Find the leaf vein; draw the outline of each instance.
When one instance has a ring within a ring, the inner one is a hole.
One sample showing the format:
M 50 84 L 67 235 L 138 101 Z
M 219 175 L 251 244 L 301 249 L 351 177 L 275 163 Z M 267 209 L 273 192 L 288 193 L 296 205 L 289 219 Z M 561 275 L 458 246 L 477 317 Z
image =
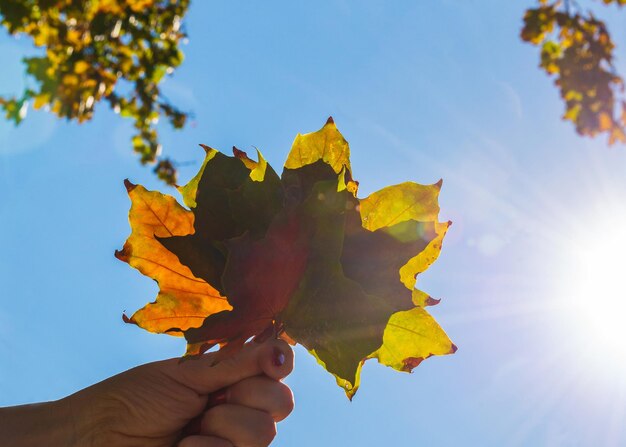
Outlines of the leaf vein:
M 182 277 L 191 281 L 206 284 L 209 284 L 204 281 L 194 277 L 190 277 L 184 274 L 173 269 L 153 260 L 139 256 L 135 255 L 130 255 L 131 258 L 134 258 L 146 261 L 147 262 L 154 264 Z
M 152 207 L 152 204 L 147 202 L 144 197 L 140 197 L 143 202 L 146 206 L 159 222 L 171 236 L 175 236 L 172 232 L 165 224 L 161 219 L 156 212 Z M 169 206 L 167 209 L 169 210 Z

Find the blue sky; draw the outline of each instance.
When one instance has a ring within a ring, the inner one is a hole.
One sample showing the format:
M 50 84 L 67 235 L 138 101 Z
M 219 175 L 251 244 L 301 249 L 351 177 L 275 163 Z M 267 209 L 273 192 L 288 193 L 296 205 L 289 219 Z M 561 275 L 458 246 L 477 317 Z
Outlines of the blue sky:
M 625 332 L 607 332 L 597 324 L 623 314 L 624 283 L 618 270 L 607 268 L 613 276 L 590 276 L 594 265 L 619 266 L 626 218 L 626 148 L 577 137 L 570 125 L 561 121 L 562 106 L 551 80 L 537 69 L 538 50 L 519 41 L 522 13 L 533 1 L 439 1 L 435 3 L 323 0 L 306 5 L 302 2 L 194 2 L 185 22 L 190 37 L 185 62 L 164 84 L 164 93 L 177 104 L 195 114 L 194 124 L 179 132 L 162 128 L 163 149 L 179 161 L 191 162 L 180 169 L 181 182 L 193 176 L 202 157 L 198 142 L 227 151 L 233 144 L 247 151 L 256 145 L 276 168 L 280 168 L 296 133 L 317 130 L 331 114 L 351 145 L 354 173 L 363 196 L 384 186 L 410 180 L 429 184 L 443 177 L 441 218 L 454 220 L 439 261 L 418 279 L 418 286 L 443 301 L 431 311 L 460 349 L 455 355 L 427 360 L 409 376 L 370 362 L 363 370 L 362 387 L 351 404 L 311 356 L 298 347 L 296 370 L 288 380 L 296 396 L 296 410 L 280 427 L 275 446 L 423 445 L 427 446 L 626 445 L 626 351 L 618 342 Z M 138 364 L 183 353 L 182 340 L 154 335 L 122 323 L 121 312 L 136 310 L 156 295 L 156 285 L 112 256 L 128 236 L 128 201 L 122 179 L 165 190 L 148 169 L 140 167 L 128 146 L 133 127 L 101 105 L 93 122 L 81 125 L 59 121 L 43 112 L 31 113 L 19 128 L 0 122 L 0 405 L 55 399 Z M 25 83 L 20 58 L 35 51 L 29 42 L 0 35 L 0 94 L 19 92 Z M 600 8 L 618 43 L 626 41 L 626 14 Z M 618 48 L 618 68 L 626 74 L 626 52 Z M 585 250 L 589 246 L 604 248 L 601 252 Z

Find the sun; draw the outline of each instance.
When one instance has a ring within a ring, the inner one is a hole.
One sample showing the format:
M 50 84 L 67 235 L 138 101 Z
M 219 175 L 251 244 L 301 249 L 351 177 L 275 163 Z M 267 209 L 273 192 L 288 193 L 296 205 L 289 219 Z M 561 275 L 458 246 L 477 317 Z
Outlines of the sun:
M 561 278 L 562 284 L 566 284 L 561 298 L 572 329 L 576 334 L 577 351 L 582 355 L 581 360 L 591 360 L 604 366 L 619 364 L 621 370 L 626 369 L 626 211 L 603 219 L 594 219 L 569 238 L 567 258 L 564 263 L 566 267 Z

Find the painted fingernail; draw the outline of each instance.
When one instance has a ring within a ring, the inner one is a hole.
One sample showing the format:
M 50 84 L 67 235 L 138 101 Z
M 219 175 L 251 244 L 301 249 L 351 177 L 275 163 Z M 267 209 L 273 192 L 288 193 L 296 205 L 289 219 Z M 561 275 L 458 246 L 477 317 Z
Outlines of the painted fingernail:
M 283 352 L 279 349 L 274 347 L 273 351 L 273 355 L 272 359 L 274 366 L 278 367 L 282 366 L 285 362 L 285 356 Z

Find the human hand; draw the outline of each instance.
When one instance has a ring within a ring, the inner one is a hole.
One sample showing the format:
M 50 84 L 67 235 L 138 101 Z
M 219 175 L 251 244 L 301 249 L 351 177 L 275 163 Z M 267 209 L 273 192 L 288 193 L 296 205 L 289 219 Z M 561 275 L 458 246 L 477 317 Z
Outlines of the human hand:
M 50 427 L 46 445 L 66 445 L 74 447 L 174 447 L 265 447 L 270 444 L 276 433 L 275 423 L 285 418 L 293 410 L 293 397 L 289 388 L 279 381 L 293 370 L 293 351 L 284 341 L 271 340 L 261 344 L 249 343 L 236 355 L 213 365 L 214 354 L 208 354 L 197 359 L 181 362 L 176 358 L 142 365 L 110 378 L 59 401 L 33 407 L 37 411 L 28 413 L 28 406 L 13 407 L 19 411 L 1 413 L 9 430 L 20 431 L 14 427 L 21 425 L 30 429 L 22 436 L 9 437 L 10 445 L 23 446 L 42 445 L 35 435 L 33 427 Z M 53 436 L 57 439 L 64 443 L 49 443 Z M 34 421 L 28 421 L 29 414 L 36 415 Z

